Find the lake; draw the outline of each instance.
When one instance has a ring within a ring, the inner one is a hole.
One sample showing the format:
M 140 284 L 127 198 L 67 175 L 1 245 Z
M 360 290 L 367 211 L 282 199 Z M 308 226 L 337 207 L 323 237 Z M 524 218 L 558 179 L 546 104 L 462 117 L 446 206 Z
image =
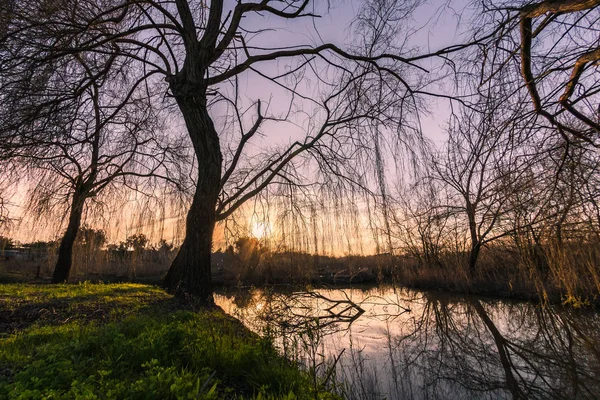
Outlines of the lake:
M 271 337 L 276 345 L 286 356 L 299 362 L 313 375 L 328 383 L 328 388 L 348 399 L 520 399 L 540 398 L 600 399 L 600 315 L 594 311 L 468 296 L 455 296 L 440 292 L 411 290 L 405 288 L 387 287 L 364 289 L 316 289 L 309 291 L 269 289 L 236 290 L 218 293 L 215 297 L 217 303 L 228 313 L 238 318 L 254 332 Z

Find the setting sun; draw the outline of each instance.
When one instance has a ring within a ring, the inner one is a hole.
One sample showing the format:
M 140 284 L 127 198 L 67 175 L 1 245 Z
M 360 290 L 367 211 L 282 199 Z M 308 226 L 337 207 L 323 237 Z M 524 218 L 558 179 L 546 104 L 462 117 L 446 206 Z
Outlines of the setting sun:
M 251 231 L 253 236 L 258 239 L 262 239 L 270 235 L 272 230 L 270 224 L 267 222 L 263 222 L 253 221 L 251 224 Z

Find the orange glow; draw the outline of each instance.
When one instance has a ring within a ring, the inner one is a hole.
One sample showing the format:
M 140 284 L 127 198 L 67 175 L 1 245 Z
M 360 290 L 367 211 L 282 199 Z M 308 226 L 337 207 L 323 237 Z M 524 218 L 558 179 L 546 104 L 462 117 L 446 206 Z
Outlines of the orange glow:
M 266 222 L 255 221 L 251 222 L 251 231 L 253 236 L 258 239 L 263 239 L 271 234 L 272 230 L 271 225 L 267 222 Z

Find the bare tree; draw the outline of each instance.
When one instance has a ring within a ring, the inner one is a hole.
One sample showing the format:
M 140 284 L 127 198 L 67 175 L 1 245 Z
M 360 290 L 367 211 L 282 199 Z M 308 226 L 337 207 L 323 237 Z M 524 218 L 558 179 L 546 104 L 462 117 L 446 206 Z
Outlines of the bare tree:
M 512 231 L 506 227 L 502 228 L 504 218 L 514 204 L 510 201 L 515 190 L 513 182 L 518 181 L 521 174 L 526 173 L 529 167 L 529 159 L 524 153 L 524 144 L 518 140 L 525 135 L 517 130 L 525 129 L 519 122 L 518 116 L 508 108 L 496 103 L 494 93 L 488 97 L 482 97 L 479 110 L 462 107 L 457 115 L 453 116 L 448 131 L 449 137 L 445 148 L 439 156 L 433 159 L 431 179 L 440 181 L 448 196 L 449 203 L 443 206 L 450 214 L 464 216 L 470 242 L 468 268 L 471 275 L 475 275 L 477 259 L 484 245 L 507 235 Z
M 124 92 L 121 87 L 127 87 L 127 64 L 120 64 L 114 55 L 82 53 L 66 57 L 59 63 L 46 65 L 38 71 L 35 64 L 26 58 L 7 58 L 0 84 L 3 92 L 0 103 L 2 123 L 0 146 L 9 155 L 11 163 L 28 172 L 34 187 L 31 200 L 38 212 L 44 212 L 56 204 L 64 210 L 64 203 L 68 204 L 67 228 L 60 242 L 57 260 L 52 279 L 54 283 L 67 281 L 71 270 L 74 245 L 88 200 L 100 198 L 106 189 L 118 185 L 133 188 L 140 178 L 162 178 L 178 184 L 177 168 L 166 168 L 176 157 L 178 162 L 185 161 L 177 156 L 181 146 L 174 142 L 168 143 L 164 136 L 156 132 L 160 129 L 158 114 L 152 107 L 153 92 L 137 83 Z M 58 35 L 51 39 L 62 40 Z
M 100 54 L 108 54 L 120 64 L 129 64 L 127 86 L 140 83 L 163 90 L 180 111 L 196 156 L 196 188 L 186 222 L 186 237 L 165 279 L 165 285 L 170 292 L 195 294 L 208 302 L 212 301 L 210 267 L 212 236 L 216 221 L 226 218 L 243 204 L 265 188 L 283 180 L 297 180 L 290 167 L 301 156 L 321 157 L 324 148 L 335 149 L 341 137 L 347 146 L 356 145 L 352 136 L 344 135 L 371 120 L 390 127 L 415 106 L 411 84 L 421 87 L 404 72 L 423 72 L 422 68 L 414 64 L 424 56 L 409 56 L 401 37 L 395 40 L 400 20 L 409 14 L 415 4 L 390 1 L 368 3 L 363 7 L 355 45 L 344 49 L 333 43 L 322 41 L 317 34 L 314 40 L 305 40 L 297 34 L 285 45 L 272 45 L 274 38 L 285 33 L 277 23 L 298 20 L 314 21 L 327 10 L 327 5 L 307 0 L 239 2 L 230 7 L 221 0 L 211 2 L 176 0 L 170 1 L 82 0 L 77 2 L 19 2 L 4 39 L 11 72 L 27 75 L 29 69 L 18 71 L 20 62 L 26 59 L 39 68 L 48 68 L 64 59 L 79 55 L 92 58 Z M 256 139 L 268 122 L 290 121 L 291 111 L 299 115 L 313 110 L 300 138 L 281 148 L 266 151 L 251 168 L 244 168 L 243 161 L 248 159 L 248 143 Z M 284 91 L 290 112 L 268 113 L 268 101 L 255 95 L 255 100 L 243 101 L 239 91 L 239 81 L 247 81 L 252 76 Z M 239 136 L 228 139 L 221 120 L 214 118 L 228 104 L 237 120 L 232 124 Z M 314 80 L 318 87 L 308 88 L 309 80 Z M 278 63 L 284 64 L 286 68 L 277 68 Z
M 12 0 L 8 0 L 0 3 L 0 36 L 4 36 L 6 33 L 9 24 L 12 17 L 14 4 Z

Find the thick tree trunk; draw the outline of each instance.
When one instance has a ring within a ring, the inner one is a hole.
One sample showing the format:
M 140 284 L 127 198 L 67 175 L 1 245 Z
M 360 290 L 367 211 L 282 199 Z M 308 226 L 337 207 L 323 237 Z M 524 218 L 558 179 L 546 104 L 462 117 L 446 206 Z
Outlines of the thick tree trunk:
M 72 266 L 72 258 L 73 248 L 79 229 L 81 221 L 85 198 L 77 188 L 73 196 L 67 229 L 62 239 L 59 247 L 57 263 L 56 263 L 52 278 L 52 283 L 63 283 L 68 281 Z
M 186 95 L 175 97 L 182 112 L 197 157 L 198 173 L 198 181 L 193 201 L 187 216 L 186 225 L 186 237 L 164 280 L 164 286 L 171 293 L 178 295 L 192 294 L 208 305 L 212 303 L 211 265 L 212 237 L 216 219 L 216 205 L 220 189 L 222 158 L 218 136 L 207 110 L 205 96 Z
M 215 223 L 214 213 L 215 207 L 203 201 L 204 196 L 197 190 L 186 220 L 186 237 L 164 280 L 164 286 L 169 292 L 178 295 L 191 294 L 196 296 L 203 302 L 208 304 L 212 303 L 211 259 L 212 245 L 212 236 Z

